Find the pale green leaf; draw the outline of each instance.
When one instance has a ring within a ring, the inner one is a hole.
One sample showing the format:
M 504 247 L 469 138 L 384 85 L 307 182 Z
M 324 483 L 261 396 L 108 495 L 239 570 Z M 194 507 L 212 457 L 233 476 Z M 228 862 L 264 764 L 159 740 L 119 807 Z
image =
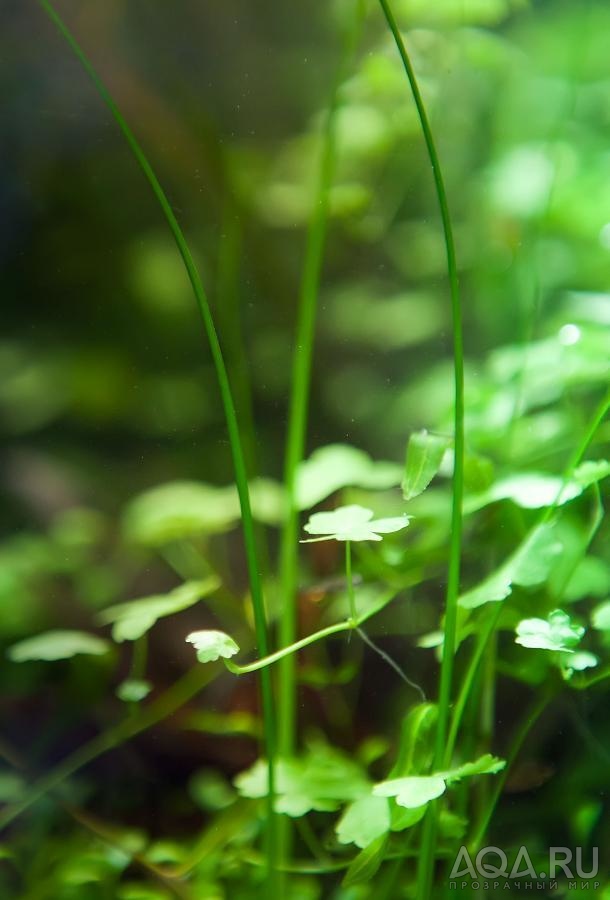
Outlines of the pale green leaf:
M 490 602 L 501 601 L 511 594 L 514 585 L 526 587 L 543 583 L 549 575 L 554 561 L 563 548 L 555 536 L 552 524 L 544 523 L 534 528 L 517 549 L 498 570 L 483 580 L 479 585 L 460 596 L 459 605 L 466 609 L 473 609 Z
M 610 472 L 610 462 L 604 460 L 584 462 L 576 469 L 571 477 L 565 480 L 560 476 L 534 472 L 511 475 L 492 484 L 487 490 L 467 497 L 464 504 L 464 512 L 471 513 L 492 503 L 508 499 L 524 509 L 535 509 L 548 507 L 555 504 L 562 505 L 581 495 L 586 488 L 608 476 Z
M 610 599 L 594 608 L 591 619 L 593 627 L 597 630 L 602 631 L 610 631 Z
M 599 658 L 589 651 L 577 651 L 573 652 L 563 653 L 560 656 L 560 663 L 563 675 L 568 681 L 575 672 L 579 672 L 599 665 Z
M 389 801 L 393 806 L 391 816 L 391 832 L 397 832 L 402 831 L 412 827 L 422 820 L 427 810 L 427 804 L 413 808 L 406 808 L 397 804 L 393 799 Z
M 315 744 L 302 757 L 278 760 L 276 767 L 276 807 L 279 812 L 298 818 L 311 810 L 334 811 L 344 803 L 355 800 L 370 792 L 369 782 L 358 764 L 338 751 L 325 745 Z M 258 760 L 251 769 L 241 773 L 233 781 L 240 795 L 251 798 L 262 798 L 268 794 L 268 774 L 266 762 Z
M 571 653 L 582 638 L 585 631 L 584 627 L 573 624 L 570 616 L 561 610 L 555 610 L 549 614 L 548 619 L 535 618 L 525 619 L 519 622 L 516 629 L 516 643 L 528 648 Z
M 310 508 L 337 491 L 347 487 L 358 487 L 367 489 L 385 489 L 399 485 L 401 476 L 401 466 L 391 462 L 373 461 L 365 452 L 349 445 L 333 444 L 314 451 L 310 458 L 298 467 L 296 485 L 297 507 L 302 510 Z
M 358 799 L 348 806 L 336 826 L 336 833 L 339 842 L 343 844 L 353 843 L 363 850 L 379 837 L 387 832 L 390 827 L 390 813 L 388 799 L 372 795 L 367 795 Z
M 414 809 L 425 805 L 445 793 L 446 787 L 444 778 L 437 775 L 427 776 L 409 776 L 378 783 L 373 790 L 373 795 L 380 797 L 393 797 L 399 805 L 410 809 Z
M 286 494 L 283 485 L 279 482 L 269 478 L 259 477 L 251 481 L 249 485 L 251 507 L 254 518 L 265 525 L 280 526 L 284 521 L 287 507 Z
M 222 532 L 232 527 L 239 521 L 240 513 L 238 498 L 233 486 L 221 487 L 196 482 L 176 481 L 153 488 L 141 494 L 129 503 L 124 514 L 123 529 L 128 540 L 148 546 L 159 546 L 173 541 Z
M 423 776 L 410 776 L 388 780 L 376 785 L 373 789 L 374 796 L 393 797 L 400 806 L 416 810 L 442 795 L 446 791 L 447 786 L 463 778 L 486 774 L 495 774 L 505 766 L 505 761 L 487 754 L 473 762 L 466 763 L 452 769 Z M 397 830 L 394 825 L 392 829 Z
M 188 608 L 217 589 L 220 583 L 215 575 L 203 580 L 186 582 L 165 595 L 155 595 L 112 606 L 101 612 L 98 617 L 101 624 L 113 624 L 112 635 L 114 641 L 137 640 L 154 626 L 158 619 L 168 616 Z
M 421 494 L 430 483 L 439 470 L 441 463 L 450 443 L 449 438 L 429 433 L 425 430 L 411 434 L 407 447 L 405 471 L 401 486 L 404 500 L 409 500 Z
M 7 654 L 12 661 L 19 662 L 34 660 L 42 660 L 49 661 L 70 658 L 77 655 L 102 655 L 108 652 L 110 648 L 108 642 L 94 635 L 85 632 L 66 630 L 53 630 L 21 641 L 13 645 L 8 649 Z
M 140 494 L 127 505 L 123 518 L 123 531 L 128 540 L 141 545 L 157 547 L 175 541 L 224 532 L 232 528 L 240 521 L 241 515 L 239 497 L 235 485 L 219 486 L 193 481 L 175 481 L 155 487 Z M 266 524 L 279 525 L 284 520 L 286 504 L 284 489 L 280 483 L 268 478 L 256 478 L 249 485 L 253 517 Z
M 235 641 L 228 635 L 222 631 L 214 630 L 200 630 L 189 634 L 185 640 L 193 645 L 196 651 L 199 662 L 204 663 L 217 660 L 220 658 L 230 658 L 239 652 L 239 647 Z
M 563 593 L 566 600 L 571 601 L 591 596 L 598 597 L 605 597 L 610 591 L 610 569 L 604 560 L 595 556 L 584 556 L 578 563 L 571 575 Z
M 313 514 L 303 529 L 310 534 L 318 536 L 314 540 L 361 541 L 371 540 L 381 541 L 380 535 L 398 531 L 408 526 L 410 517 L 404 516 L 373 520 L 373 511 L 357 505 L 350 505 L 338 508 L 331 512 L 322 512 Z

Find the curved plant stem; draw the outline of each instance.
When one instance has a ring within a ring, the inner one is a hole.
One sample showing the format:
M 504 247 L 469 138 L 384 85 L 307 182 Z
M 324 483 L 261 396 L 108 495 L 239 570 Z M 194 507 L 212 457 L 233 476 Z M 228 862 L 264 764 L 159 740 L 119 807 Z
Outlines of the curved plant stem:
M 432 171 L 443 227 L 452 309 L 454 372 L 454 468 L 452 490 L 451 538 L 445 609 L 444 639 L 439 692 L 439 713 L 435 739 L 433 766 L 440 769 L 444 757 L 451 700 L 453 666 L 456 641 L 457 617 L 461 556 L 464 451 L 464 376 L 461 302 L 452 225 L 440 162 L 426 110 L 410 58 L 388 0 L 379 0 L 389 28 L 393 36 L 406 73 L 417 110 Z M 424 823 L 421 852 L 419 859 L 417 897 L 422 900 L 429 897 L 435 849 L 436 818 L 433 811 L 427 815 Z
M 258 659 L 251 663 L 241 666 L 228 659 L 223 660 L 227 669 L 235 675 L 242 675 L 261 670 L 292 655 L 307 646 L 334 634 L 355 629 L 357 623 L 350 619 L 330 626 L 313 633 L 264 657 Z
M 246 468 L 237 417 L 225 363 L 207 298 L 199 273 L 182 230 L 164 191 L 148 159 L 110 94 L 78 43 L 48 0 L 38 0 L 39 4 L 55 25 L 89 76 L 126 140 L 134 157 L 151 188 L 169 227 L 183 261 L 207 335 L 220 390 L 225 416 L 242 516 L 244 540 L 254 615 L 257 644 L 263 655 L 268 652 L 267 625 L 257 555 L 254 525 L 251 509 Z M 268 800 L 267 847 L 270 875 L 275 867 L 274 765 L 275 751 L 275 734 L 274 711 L 271 681 L 268 672 L 261 675 L 261 685 L 269 790 Z
M 304 262 L 301 282 L 293 359 L 292 378 L 287 439 L 284 466 L 284 480 L 287 497 L 286 519 L 282 530 L 280 550 L 280 594 L 282 598 L 282 610 L 279 628 L 279 642 L 285 645 L 293 642 L 296 634 L 296 600 L 298 549 L 298 506 L 296 494 L 297 469 L 303 458 L 307 423 L 315 326 L 321 275 L 328 224 L 330 193 L 335 170 L 336 146 L 336 119 L 340 104 L 340 89 L 354 53 L 363 14 L 362 0 L 358 0 L 356 20 L 346 36 L 344 50 L 337 72 L 323 131 L 317 186 L 313 200 L 313 210 L 308 229 Z M 279 725 L 278 730 L 278 745 L 281 756 L 291 755 L 294 751 L 296 695 L 295 660 L 286 656 L 280 671 L 278 702 Z
M 345 541 L 345 566 L 347 586 L 350 614 L 350 618 L 353 623 L 356 623 L 357 617 L 353 579 L 352 566 L 351 541 Z

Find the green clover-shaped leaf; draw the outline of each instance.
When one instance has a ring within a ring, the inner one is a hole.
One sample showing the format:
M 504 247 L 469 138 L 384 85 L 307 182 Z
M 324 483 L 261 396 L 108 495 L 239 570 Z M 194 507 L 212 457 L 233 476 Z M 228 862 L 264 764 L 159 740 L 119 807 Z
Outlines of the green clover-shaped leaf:
M 202 631 L 193 632 L 188 635 L 185 640 L 193 645 L 197 652 L 197 657 L 200 662 L 205 663 L 218 660 L 220 658 L 229 658 L 235 655 L 239 651 L 239 647 L 235 641 L 228 635 L 222 631 L 214 630 L 200 630 Z
M 313 514 L 305 526 L 305 532 L 318 536 L 302 542 L 308 542 L 328 540 L 347 541 L 362 541 L 371 540 L 378 541 L 382 539 L 380 535 L 398 531 L 408 526 L 410 520 L 408 516 L 393 517 L 373 520 L 373 511 L 357 505 L 351 505 L 338 508 L 331 512 L 322 512 Z
M 570 616 L 563 611 L 558 609 L 550 613 L 547 619 L 536 618 L 526 619 L 519 622 L 516 628 L 516 642 L 524 647 L 571 653 L 580 641 L 585 631 L 584 627 L 573 624 Z

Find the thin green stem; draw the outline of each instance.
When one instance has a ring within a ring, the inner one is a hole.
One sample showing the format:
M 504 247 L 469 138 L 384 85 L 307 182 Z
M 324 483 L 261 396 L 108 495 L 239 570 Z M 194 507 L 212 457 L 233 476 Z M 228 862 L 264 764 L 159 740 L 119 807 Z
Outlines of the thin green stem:
M 222 660 L 228 670 L 237 675 L 247 674 L 267 667 L 297 652 L 307 646 L 334 634 L 344 631 L 355 631 L 361 635 L 364 642 L 372 644 L 359 627 L 375 615 L 385 604 L 380 607 L 374 607 L 364 612 L 359 616 L 352 616 L 348 619 L 317 631 L 270 654 L 251 663 L 241 666 L 226 658 Z M 373 645 L 372 645 L 396 670 L 409 684 L 418 690 L 417 686 L 408 680 L 402 671 L 389 657 Z
M 246 468 L 235 407 L 224 359 L 205 290 L 185 237 L 167 197 L 147 157 L 107 89 L 78 43 L 52 5 L 48 0 L 38 0 L 39 4 L 58 29 L 89 76 L 100 96 L 109 109 L 142 172 L 150 186 L 170 229 L 184 264 L 206 332 L 218 381 L 226 422 L 242 516 L 244 540 L 254 615 L 257 644 L 263 654 L 269 652 L 265 609 L 258 564 L 254 523 L 251 509 Z M 275 867 L 274 763 L 275 757 L 275 720 L 271 680 L 268 673 L 262 672 L 261 688 L 269 787 L 267 813 L 267 851 L 270 877 Z
M 452 758 L 460 725 L 475 679 L 481 661 L 488 643 L 496 628 L 502 611 L 502 603 L 497 603 L 484 628 L 478 635 L 476 645 L 461 683 L 460 691 L 454 705 L 447 742 L 444 765 L 448 766 Z
M 330 192 L 335 171 L 336 149 L 336 120 L 340 102 L 340 89 L 350 64 L 357 41 L 362 12 L 362 2 L 359 0 L 354 27 L 347 33 L 342 57 L 337 72 L 323 131 L 317 186 L 313 200 L 312 215 L 309 222 L 300 291 L 294 350 L 287 439 L 284 466 L 284 480 L 287 498 L 287 511 L 281 537 L 280 554 L 280 592 L 282 599 L 282 610 L 279 629 L 280 644 L 289 644 L 295 639 L 297 624 L 296 594 L 298 561 L 298 503 L 296 493 L 297 469 L 303 459 L 307 426 L 315 326 L 324 252 L 328 227 Z M 281 756 L 291 755 L 294 751 L 296 696 L 295 660 L 288 656 L 282 664 L 279 682 L 278 709 L 279 716 L 278 745 Z
M 229 671 L 236 675 L 242 675 L 261 670 L 289 656 L 314 643 L 334 634 L 344 631 L 351 631 L 357 628 L 358 620 L 350 619 L 327 627 L 311 634 L 264 657 L 258 659 L 251 663 L 241 666 L 228 659 L 222 660 Z
M 347 587 L 351 621 L 355 623 L 357 618 L 352 569 L 352 564 L 351 541 L 345 541 L 345 564 Z
M 454 366 L 454 466 L 452 490 L 451 537 L 445 607 L 444 639 L 439 692 L 439 713 L 435 738 L 433 766 L 440 769 L 444 757 L 451 701 L 453 667 L 456 642 L 457 618 L 461 557 L 464 450 L 464 373 L 461 300 L 452 224 L 440 162 L 425 106 L 408 52 L 388 0 L 380 0 L 380 4 L 396 45 L 408 79 L 420 122 L 433 176 L 443 229 L 451 298 Z M 427 900 L 430 894 L 436 835 L 436 815 L 432 812 L 427 815 L 423 830 L 421 853 L 419 860 L 417 898 Z

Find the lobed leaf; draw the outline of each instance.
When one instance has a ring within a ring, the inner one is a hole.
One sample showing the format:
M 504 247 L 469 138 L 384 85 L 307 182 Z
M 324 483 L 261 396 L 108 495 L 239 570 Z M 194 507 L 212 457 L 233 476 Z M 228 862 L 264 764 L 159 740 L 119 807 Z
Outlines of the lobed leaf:
M 217 660 L 220 658 L 230 658 L 239 652 L 239 647 L 235 641 L 228 635 L 222 631 L 214 630 L 202 630 L 190 633 L 185 640 L 193 645 L 196 651 L 199 662 L 204 663 Z
M 516 628 L 516 643 L 528 648 L 571 653 L 582 638 L 585 632 L 584 627 L 573 624 L 572 620 L 569 615 L 562 610 L 557 609 L 551 612 L 547 619 L 535 618 L 525 619 L 519 622 Z
M 279 812 L 298 818 L 311 810 L 334 811 L 346 802 L 355 800 L 369 793 L 370 785 L 360 766 L 342 753 L 324 745 L 314 745 L 300 758 L 279 759 L 276 766 L 276 807 Z M 266 797 L 268 789 L 268 774 L 266 762 L 259 760 L 251 768 L 234 778 L 234 784 L 242 796 L 253 798 Z
M 306 532 L 317 536 L 312 540 L 362 541 L 371 540 L 378 541 L 382 539 L 380 535 L 398 531 L 408 526 L 410 519 L 406 516 L 395 517 L 373 520 L 373 511 L 355 504 L 347 506 L 340 507 L 331 512 L 322 512 L 313 514 L 304 528 Z

